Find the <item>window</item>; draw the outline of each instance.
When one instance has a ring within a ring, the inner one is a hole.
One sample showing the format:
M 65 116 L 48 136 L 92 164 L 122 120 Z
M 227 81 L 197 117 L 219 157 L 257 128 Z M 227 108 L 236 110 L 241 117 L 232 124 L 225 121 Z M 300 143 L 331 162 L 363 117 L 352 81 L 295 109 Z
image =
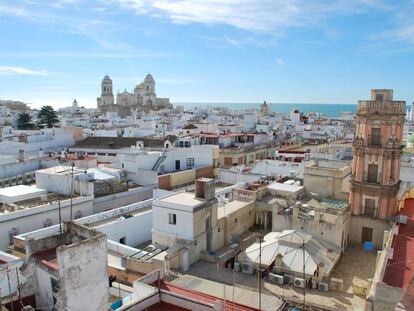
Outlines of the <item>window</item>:
M 170 213 L 169 216 L 169 224 L 176 225 L 176 214 L 174 214 Z
M 378 165 L 374 164 L 369 164 L 368 167 L 367 182 L 376 183 L 378 182 Z
M 218 228 L 218 232 L 222 231 L 221 230 L 219 226 Z
M 188 167 L 190 166 L 194 166 L 194 158 L 187 158 L 186 162 Z
M 371 139 L 370 141 L 371 145 L 378 146 L 382 145 L 381 144 L 381 129 L 379 128 L 372 128 L 371 135 Z
M 373 199 L 367 199 L 369 198 L 365 199 L 365 215 L 372 217 L 375 217 L 375 200 Z
M 119 240 L 120 245 L 121 244 L 126 245 L 126 236 L 125 236 L 121 238 Z
M 238 218 L 235 218 L 235 222 L 236 224 L 238 220 L 236 219 Z

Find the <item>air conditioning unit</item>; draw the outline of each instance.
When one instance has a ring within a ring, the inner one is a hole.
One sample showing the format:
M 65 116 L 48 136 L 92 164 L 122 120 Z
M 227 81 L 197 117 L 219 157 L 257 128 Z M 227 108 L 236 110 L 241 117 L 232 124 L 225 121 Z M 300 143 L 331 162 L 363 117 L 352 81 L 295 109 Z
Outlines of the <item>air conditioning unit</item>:
M 284 283 L 284 277 L 280 275 L 271 273 L 269 273 L 268 277 L 271 282 L 276 284 L 283 285 Z
M 323 291 L 327 291 L 329 290 L 329 286 L 328 283 L 326 283 L 320 282 L 318 288 L 319 290 Z
M 294 281 L 293 285 L 296 287 L 304 288 L 305 286 L 305 280 L 302 278 L 295 278 Z
M 312 289 L 317 289 L 318 288 L 318 284 L 317 280 L 313 280 L 312 279 L 311 284 Z
M 284 283 L 287 284 L 292 284 L 295 278 L 294 275 L 286 274 L 284 276 Z
M 248 274 L 253 274 L 254 272 L 254 268 L 252 263 L 250 263 L 244 262 L 246 263 L 242 263 L 242 272 Z
M 240 270 L 240 263 L 236 262 L 234 264 L 234 270 L 237 272 L 241 271 Z
M 408 217 L 405 215 L 398 215 L 397 217 L 397 221 L 401 224 L 407 224 Z

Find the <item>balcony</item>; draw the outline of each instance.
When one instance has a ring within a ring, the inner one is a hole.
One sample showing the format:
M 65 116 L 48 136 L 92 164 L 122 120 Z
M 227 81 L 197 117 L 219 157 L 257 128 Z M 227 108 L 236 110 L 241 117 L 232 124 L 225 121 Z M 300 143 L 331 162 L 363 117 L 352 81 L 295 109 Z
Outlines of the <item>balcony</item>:
M 380 184 L 382 179 L 382 175 L 381 173 L 375 174 L 369 174 L 368 172 L 364 172 L 363 181 L 365 182 L 377 184 Z
M 357 115 L 370 115 L 374 114 L 387 115 L 393 115 L 398 114 L 402 115 L 405 114 L 405 101 L 369 101 L 358 101 L 358 108 Z
M 368 135 L 367 143 L 366 141 L 367 146 L 372 147 L 382 147 L 382 135 L 378 136 L 376 136 Z

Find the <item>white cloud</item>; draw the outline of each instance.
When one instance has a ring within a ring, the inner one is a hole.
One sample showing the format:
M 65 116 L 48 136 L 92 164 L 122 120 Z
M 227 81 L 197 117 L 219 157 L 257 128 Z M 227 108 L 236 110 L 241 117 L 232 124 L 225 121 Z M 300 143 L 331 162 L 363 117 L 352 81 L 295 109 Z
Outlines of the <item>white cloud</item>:
M 4 66 L 0 65 L 0 75 L 30 75 L 41 76 L 45 76 L 49 75 L 49 73 L 45 71 L 40 71 L 22 67 L 8 66 Z
M 335 15 L 364 12 L 368 8 L 383 9 L 387 9 L 380 0 L 318 0 L 314 1 L 302 0 L 229 0 L 225 1 L 221 0 L 112 0 L 119 3 L 124 8 L 132 9 L 139 14 L 149 14 L 155 17 L 167 18 L 176 23 L 190 23 L 194 22 L 211 25 L 212 24 L 224 24 L 254 32 L 263 33 L 270 33 L 274 34 L 283 33 L 286 28 L 308 25 L 314 25 L 318 24 L 322 18 Z
M 31 59 L 54 58 L 71 58 L 76 59 L 89 58 L 98 59 L 96 58 L 105 59 L 152 59 L 175 58 L 182 57 L 184 54 L 175 53 L 152 51 L 148 50 L 120 52 L 116 53 L 108 52 L 80 51 L 74 51 L 69 50 L 65 51 L 52 51 L 22 52 L 8 53 L 10 52 L 2 53 L 0 51 L 0 59 Z
M 285 63 L 283 59 L 281 58 L 277 58 L 276 61 L 277 64 L 280 65 L 284 65 Z

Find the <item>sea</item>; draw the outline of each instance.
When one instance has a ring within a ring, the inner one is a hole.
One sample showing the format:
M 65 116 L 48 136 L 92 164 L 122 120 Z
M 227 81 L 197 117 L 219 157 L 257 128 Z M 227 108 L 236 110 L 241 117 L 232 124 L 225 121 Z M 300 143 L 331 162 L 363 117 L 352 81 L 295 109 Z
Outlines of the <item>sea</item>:
M 323 104 L 317 103 L 268 103 L 270 106 L 270 111 L 280 113 L 289 113 L 293 110 L 297 108 L 299 111 L 304 113 L 313 112 L 321 113 L 329 117 L 336 117 L 340 115 L 340 112 L 351 112 L 355 113 L 357 108 L 357 104 L 337 104 L 333 103 L 331 104 L 325 103 Z M 217 107 L 224 108 L 228 108 L 234 110 L 259 109 L 261 103 L 176 103 L 175 106 L 183 106 L 186 108 L 202 107 L 207 108 L 213 108 Z

